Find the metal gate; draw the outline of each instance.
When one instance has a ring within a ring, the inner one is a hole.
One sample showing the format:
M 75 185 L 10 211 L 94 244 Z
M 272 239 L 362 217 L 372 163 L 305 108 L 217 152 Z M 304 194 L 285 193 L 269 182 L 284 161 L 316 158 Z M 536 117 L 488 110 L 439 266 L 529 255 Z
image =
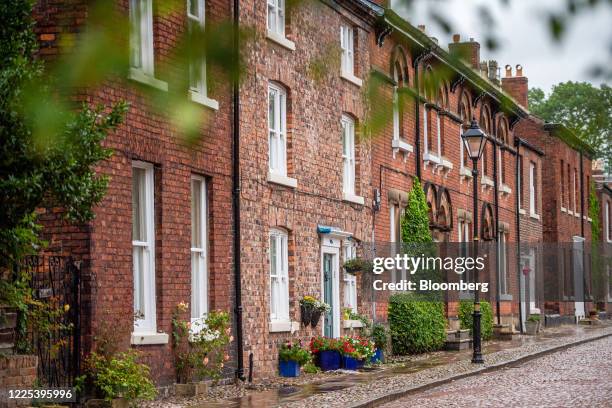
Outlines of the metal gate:
M 80 275 L 80 263 L 75 262 L 70 256 L 35 255 L 27 257 L 21 266 L 29 275 L 35 301 L 41 302 L 53 312 L 45 314 L 44 328 L 33 328 L 28 334 L 28 342 L 39 359 L 38 370 L 38 379 L 42 385 L 52 387 L 72 387 L 80 369 L 80 298 L 81 294 Z

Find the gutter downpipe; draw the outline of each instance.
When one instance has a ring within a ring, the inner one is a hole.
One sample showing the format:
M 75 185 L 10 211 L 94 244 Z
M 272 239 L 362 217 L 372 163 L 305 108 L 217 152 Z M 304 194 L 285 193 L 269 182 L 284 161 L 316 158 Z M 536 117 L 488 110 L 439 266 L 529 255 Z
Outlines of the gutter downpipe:
M 516 227 L 516 236 L 517 244 L 516 253 L 517 271 L 519 286 L 519 316 L 520 332 L 524 334 L 524 325 L 522 317 L 523 299 L 520 282 L 521 282 L 521 253 L 520 248 L 521 244 L 520 223 L 520 218 L 519 207 L 520 209 L 519 197 L 522 193 L 521 190 L 519 194 L 519 170 L 520 159 L 519 161 L 521 143 L 520 139 L 516 139 L 515 174 L 515 184 L 516 188 L 515 201 Z
M 502 148 L 497 145 L 497 138 L 493 137 L 493 166 L 494 188 L 495 223 L 496 233 L 496 239 L 498 251 L 496 258 L 497 281 L 496 312 L 497 324 L 501 325 L 500 299 L 501 291 L 501 277 L 499 273 L 500 269 L 499 256 L 500 245 L 499 236 L 499 190 L 498 169 L 498 165 L 497 161 L 498 157 L 498 149 Z M 492 123 L 495 134 L 497 136 L 495 115 L 492 118 Z
M 236 66 L 236 72 L 233 76 L 232 91 L 233 118 L 232 153 L 232 205 L 234 221 L 233 248 L 235 309 L 237 360 L 237 368 L 235 372 L 235 378 L 245 382 L 243 356 L 244 352 L 242 318 L 243 310 L 241 298 L 241 240 L 240 195 L 241 191 L 240 182 L 240 102 L 238 71 L 239 57 L 239 19 L 240 13 L 239 4 L 239 0 L 233 0 L 233 61 Z

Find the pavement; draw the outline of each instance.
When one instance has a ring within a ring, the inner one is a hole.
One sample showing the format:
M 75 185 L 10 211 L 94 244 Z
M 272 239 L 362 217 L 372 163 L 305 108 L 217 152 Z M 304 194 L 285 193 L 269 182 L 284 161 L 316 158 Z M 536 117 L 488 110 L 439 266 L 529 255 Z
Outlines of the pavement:
M 410 406 L 422 408 L 455 407 L 578 407 L 612 407 L 612 337 L 607 337 L 602 339 L 586 343 L 499 370 L 465 378 L 434 388 L 413 394 L 381 406 L 385 408 L 401 408 Z

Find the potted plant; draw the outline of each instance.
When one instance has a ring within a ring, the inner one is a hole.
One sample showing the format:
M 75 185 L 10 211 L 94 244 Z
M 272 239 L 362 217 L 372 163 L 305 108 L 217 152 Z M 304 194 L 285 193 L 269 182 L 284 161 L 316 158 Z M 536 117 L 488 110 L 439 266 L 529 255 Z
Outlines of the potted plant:
M 352 370 L 356 370 L 362 368 L 366 361 L 370 360 L 374 354 L 375 347 L 374 343 L 367 339 L 358 337 L 351 337 L 345 336 L 340 339 L 341 347 L 343 369 Z
M 317 301 L 316 305 L 312 312 L 311 317 L 311 327 L 314 328 L 317 326 L 320 319 L 321 315 L 326 313 L 330 311 L 331 309 L 330 305 L 326 303 L 321 301 Z
M 321 368 L 322 371 L 336 370 L 340 368 L 341 362 L 341 356 L 339 350 L 340 346 L 338 340 L 327 338 L 322 336 L 312 337 L 310 344 L 310 352 L 316 356 L 315 362 L 317 366 Z
M 538 329 L 540 321 L 540 316 L 538 315 L 533 314 L 528 317 L 525 327 L 526 331 L 526 334 L 531 335 L 535 335 L 538 331 Z
M 368 261 L 364 260 L 360 258 L 354 258 L 347 261 L 342 265 L 346 273 L 353 274 L 360 272 L 366 272 L 372 270 L 372 263 Z
M 281 377 L 298 377 L 300 374 L 300 368 L 311 360 L 311 353 L 306 349 L 302 347 L 301 341 L 296 341 L 293 343 L 287 341 L 280 346 L 279 351 L 279 372 Z
M 304 326 L 308 326 L 311 322 L 313 312 L 316 308 L 318 303 L 319 303 L 317 299 L 311 296 L 304 296 L 300 301 L 301 322 Z
M 371 360 L 372 363 L 382 363 L 384 360 L 384 351 L 388 341 L 388 336 L 387 331 L 384 325 L 380 324 L 376 324 L 372 327 L 372 331 L 370 336 L 376 347 L 374 355 Z
M 88 369 L 88 375 L 92 378 L 93 383 L 104 396 L 104 400 L 114 408 L 120 408 L 127 407 L 134 402 L 138 400 L 152 400 L 156 396 L 157 391 L 151 379 L 150 372 L 150 368 L 146 365 L 136 361 L 141 354 L 134 350 L 128 350 L 130 351 L 118 353 L 110 357 L 105 357 L 95 352 L 91 353 L 85 362 Z

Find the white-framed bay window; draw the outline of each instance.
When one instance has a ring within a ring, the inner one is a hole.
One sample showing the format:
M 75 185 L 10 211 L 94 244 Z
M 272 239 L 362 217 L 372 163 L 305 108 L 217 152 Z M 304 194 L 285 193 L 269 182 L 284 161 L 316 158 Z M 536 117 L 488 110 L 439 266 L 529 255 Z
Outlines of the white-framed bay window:
M 286 231 L 279 229 L 271 229 L 269 240 L 270 250 L 270 319 L 271 323 L 282 323 L 290 321 L 289 316 L 288 253 L 288 236 Z
M 343 273 L 344 289 L 343 304 L 345 308 L 350 308 L 353 312 L 357 312 L 357 288 L 356 275 L 348 273 L 345 270 Z M 356 246 L 352 240 L 345 241 L 343 246 L 344 254 L 344 260 L 345 262 L 356 258 Z
M 150 163 L 134 161 L 132 165 L 132 235 L 133 257 L 133 286 L 134 333 L 156 333 L 155 269 L 155 238 L 154 215 L 154 166 Z
M 218 102 L 208 98 L 207 77 L 206 59 L 203 52 L 194 52 L 189 58 L 189 92 L 192 100 L 216 110 L 218 109 Z M 202 40 L 205 28 L 206 14 L 206 0 L 187 0 L 187 15 L 188 29 L 194 43 Z M 195 49 L 195 44 L 191 46 Z M 194 35 L 197 33 L 201 35 Z
M 287 156 L 286 149 L 287 145 L 286 134 L 286 104 L 287 94 L 285 89 L 281 86 L 274 83 L 269 83 L 268 96 L 269 151 L 269 171 L 274 174 L 283 176 L 287 176 Z
M 340 32 L 341 48 L 341 72 L 346 75 L 351 76 L 355 76 L 354 63 L 354 28 L 351 26 L 346 24 L 342 24 Z
M 134 80 L 154 87 L 164 91 L 168 89 L 167 83 L 159 80 L 154 77 L 155 73 L 154 66 L 154 50 L 153 41 L 154 37 L 153 28 L 153 7 L 152 0 L 129 0 L 130 36 L 130 68 L 129 77 Z
M 345 195 L 355 195 L 355 124 L 353 119 L 347 115 L 342 115 L 341 123 L 342 125 L 342 143 L 343 149 L 342 153 L 343 165 L 343 191 Z
M 207 255 L 208 243 L 208 227 L 207 222 L 208 218 L 207 183 L 204 177 L 193 175 L 191 179 L 191 246 L 190 250 L 191 256 L 191 322 L 194 323 L 206 316 L 208 312 L 208 259 Z M 192 324 L 192 331 L 199 331 L 203 325 L 196 325 Z

